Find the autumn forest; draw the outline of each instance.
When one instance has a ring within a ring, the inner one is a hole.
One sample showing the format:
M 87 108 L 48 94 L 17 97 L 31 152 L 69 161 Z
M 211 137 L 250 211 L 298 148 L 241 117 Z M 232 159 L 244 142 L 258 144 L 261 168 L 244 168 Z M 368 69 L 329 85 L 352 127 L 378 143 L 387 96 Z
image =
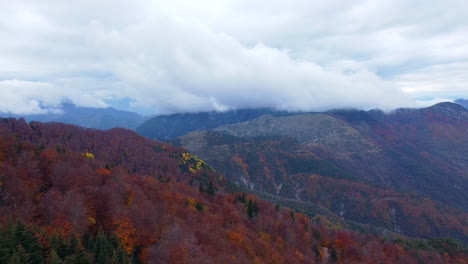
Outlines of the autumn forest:
M 0 263 L 383 263 L 467 263 L 466 248 L 459 242 L 449 239 L 416 240 L 408 239 L 389 240 L 383 237 L 315 224 L 304 214 L 237 189 L 230 184 L 208 164 L 181 148 L 145 138 L 127 129 L 95 130 L 57 123 L 27 123 L 23 120 L 0 119 Z

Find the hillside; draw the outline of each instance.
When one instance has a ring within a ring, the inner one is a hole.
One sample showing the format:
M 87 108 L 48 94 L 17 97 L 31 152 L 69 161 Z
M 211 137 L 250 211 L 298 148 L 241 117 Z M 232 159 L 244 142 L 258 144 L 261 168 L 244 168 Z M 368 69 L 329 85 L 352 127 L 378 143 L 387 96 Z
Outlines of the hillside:
M 145 121 L 137 127 L 136 131 L 141 135 L 152 139 L 163 140 L 169 140 L 185 134 L 189 132 L 201 129 L 211 129 L 222 125 L 229 124 L 238 123 L 254 119 L 267 114 L 278 115 L 287 115 L 287 112 L 277 111 L 269 109 L 243 109 L 239 110 L 232 110 L 224 112 L 213 112 L 191 113 L 164 115 L 156 116 Z
M 462 245 L 448 239 L 435 239 L 427 241 L 402 240 L 391 242 L 377 237 L 342 229 L 331 230 L 320 224 L 312 224 L 308 216 L 276 205 L 247 193 L 227 193 L 225 178 L 212 170 L 210 166 L 183 149 L 141 137 L 128 130 L 114 129 L 107 131 L 88 129 L 56 123 L 27 123 L 23 120 L 0 119 L 0 237 L 0 262 L 5 263 L 377 263 L 466 263 L 467 256 Z
M 466 157 L 468 150 L 468 111 L 456 104 L 444 103 L 424 109 L 401 109 L 390 114 L 385 114 L 379 111 L 334 111 L 323 113 L 274 117 L 269 115 L 247 122 L 222 126 L 210 131 L 195 131 L 178 138 L 175 142 L 204 159 L 230 180 L 245 188 L 269 195 L 317 204 L 346 219 L 382 227 L 400 233 L 417 237 L 449 236 L 468 241 L 466 225 L 468 201 L 465 191 L 468 187 L 468 165 Z

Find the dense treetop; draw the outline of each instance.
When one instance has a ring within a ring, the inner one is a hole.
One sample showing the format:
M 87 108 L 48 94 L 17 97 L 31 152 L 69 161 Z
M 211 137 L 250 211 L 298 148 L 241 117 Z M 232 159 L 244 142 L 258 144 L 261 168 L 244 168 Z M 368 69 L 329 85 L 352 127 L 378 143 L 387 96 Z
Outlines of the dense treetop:
M 120 129 L 101 131 L 54 123 L 27 123 L 23 120 L 0 119 L 0 244 L 0 262 L 5 263 L 377 263 L 466 263 L 467 256 L 462 246 L 451 240 L 407 241 L 396 243 L 373 236 L 342 229 L 329 229 L 322 225 L 311 224 L 310 219 L 302 213 L 278 206 L 246 193 L 229 193 L 224 187 L 225 179 L 202 160 L 180 148 L 143 138 L 128 130 Z

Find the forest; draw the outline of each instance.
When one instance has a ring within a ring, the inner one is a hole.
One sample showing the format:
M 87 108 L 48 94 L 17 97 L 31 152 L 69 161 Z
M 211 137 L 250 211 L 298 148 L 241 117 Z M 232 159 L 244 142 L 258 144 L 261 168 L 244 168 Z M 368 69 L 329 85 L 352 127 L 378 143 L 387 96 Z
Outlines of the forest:
M 127 129 L 95 130 L 57 123 L 30 122 L 10 118 L 0 120 L 0 263 L 207 263 L 447 263 L 468 263 L 468 253 L 465 245 L 454 240 L 439 238 L 420 240 L 405 238 L 393 241 L 374 235 L 312 223 L 310 218 L 302 213 L 270 202 L 231 187 L 225 177 L 214 170 L 205 162 L 182 148 L 145 138 Z

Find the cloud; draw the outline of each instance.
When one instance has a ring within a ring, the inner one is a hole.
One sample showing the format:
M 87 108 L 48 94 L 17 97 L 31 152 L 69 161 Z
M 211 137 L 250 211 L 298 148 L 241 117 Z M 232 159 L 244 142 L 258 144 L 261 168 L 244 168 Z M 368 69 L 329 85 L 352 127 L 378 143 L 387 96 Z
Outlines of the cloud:
M 0 37 L 5 40 L 0 43 L 0 89 L 5 102 L 0 105 L 0 110 L 27 113 L 52 109 L 62 100 L 68 99 L 79 105 L 102 107 L 125 100 L 130 102 L 129 109 L 149 114 L 261 107 L 310 111 L 342 107 L 391 109 L 396 107 L 420 105 L 416 99 L 422 97 L 450 98 L 467 96 L 467 80 L 462 73 L 467 71 L 468 55 L 468 20 L 462 11 L 465 1 L 452 1 L 443 4 L 420 5 L 415 1 L 329 1 L 322 3 L 298 0 L 288 3 L 277 1 L 174 1 L 168 2 L 139 0 L 130 4 L 126 1 L 80 1 L 72 5 L 56 0 L 46 0 L 47 4 L 34 1 L 17 1 L 13 4 L 4 3 L 5 9 L 0 10 Z M 460 7 L 453 10 L 445 6 L 456 5 Z
M 45 82 L 38 82 L 15 80 L 6 80 L 4 81 L 0 81 L 0 90 L 2 93 L 2 100 L 0 100 L 0 112 L 6 113 L 9 112 L 17 114 L 34 114 L 50 112 L 55 112 L 59 109 L 61 102 L 71 100 L 73 103 L 84 106 L 95 107 L 106 107 L 105 103 L 94 96 L 72 88 L 67 89 L 66 86 L 59 86 Z
M 14 109 L 14 113 L 23 114 L 38 113 L 42 113 L 48 110 L 42 108 L 41 104 L 44 102 L 48 107 L 53 109 L 53 106 L 57 106 L 60 102 L 61 98 L 56 96 L 59 88 L 48 83 L 20 81 L 14 80 L 0 82 L 0 89 L 2 92 L 2 97 L 5 99 L 0 101 L 0 112 L 8 112 Z
M 452 63 L 427 66 L 412 72 L 400 75 L 397 79 L 397 85 L 405 92 L 409 94 L 413 94 L 413 97 L 431 97 L 435 98 L 443 96 L 454 98 L 461 97 L 468 98 L 468 62 L 456 62 Z
M 346 74 L 338 70 L 328 70 L 316 63 L 292 59 L 286 51 L 259 44 L 252 47 L 246 47 L 237 40 L 227 35 L 214 33 L 202 25 L 187 24 L 168 19 L 164 19 L 131 26 L 120 31 L 106 32 L 98 29 L 95 33 L 95 45 L 102 55 L 116 78 L 133 87 L 137 87 L 134 96 L 138 102 L 148 107 L 155 106 L 162 112 L 198 111 L 218 109 L 221 105 L 226 108 L 269 107 L 293 110 L 321 110 L 333 107 L 348 107 L 367 108 L 378 107 L 386 109 L 409 103 L 407 99 L 391 82 L 383 80 L 371 72 L 363 71 Z M 136 39 L 141 41 L 128 41 Z

